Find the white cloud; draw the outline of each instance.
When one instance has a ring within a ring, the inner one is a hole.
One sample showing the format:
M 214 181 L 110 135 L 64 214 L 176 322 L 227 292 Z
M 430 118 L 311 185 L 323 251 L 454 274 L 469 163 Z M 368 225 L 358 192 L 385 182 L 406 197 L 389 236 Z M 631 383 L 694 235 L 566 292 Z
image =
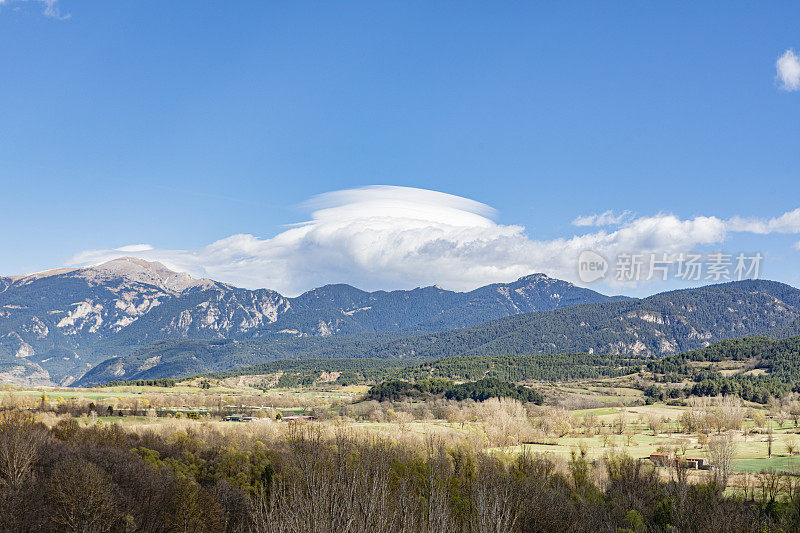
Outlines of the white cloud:
M 631 211 L 626 210 L 619 214 L 615 215 L 613 211 L 609 210 L 599 214 L 595 214 L 584 216 L 578 216 L 572 221 L 572 225 L 579 227 L 602 226 L 606 226 L 619 225 L 631 218 Z
M 785 234 L 800 233 L 800 207 L 781 216 L 768 219 L 733 217 L 727 223 L 729 231 L 744 232 L 748 232 L 758 234 L 781 233 Z
M 129 245 L 114 249 L 117 251 L 122 252 L 133 252 L 131 253 L 149 251 L 154 249 L 153 245 L 145 244 L 137 244 L 133 245 Z
M 45 7 L 44 14 L 47 16 L 61 19 L 62 18 L 68 18 L 71 16 L 68 14 L 63 17 L 61 16 L 60 11 L 58 4 L 58 0 L 43 0 Z
M 0 5 L 9 5 L 13 3 L 23 3 L 40 4 L 44 8 L 42 12 L 45 16 L 62 20 L 65 20 L 71 18 L 69 14 L 62 16 L 59 7 L 58 0 L 0 0 Z
M 787 91 L 795 91 L 800 90 L 800 60 L 793 50 L 790 49 L 785 51 L 783 55 L 776 61 L 777 78 L 780 82 L 781 88 Z
M 269 239 L 247 234 L 234 235 L 194 250 L 163 250 L 144 245 L 83 252 L 72 259 L 70 264 L 93 264 L 121 256 L 122 251 L 145 259 L 159 260 L 168 267 L 250 288 L 267 287 L 291 295 L 328 283 L 348 283 L 367 289 L 410 288 L 438 283 L 450 289 L 465 290 L 494 282 L 507 281 L 535 272 L 577 282 L 576 258 L 584 250 L 591 249 L 610 259 L 622 253 L 680 253 L 723 242 L 730 232 L 768 233 L 773 232 L 798 233 L 800 209 L 772 219 L 724 219 L 702 216 L 686 219 L 667 214 L 623 220 L 615 231 L 603 229 L 584 235 L 548 240 L 533 240 L 521 226 L 496 224 L 491 218 L 495 211 L 479 202 L 435 191 L 393 186 L 374 186 L 323 194 L 306 203 L 313 210 L 309 221 L 297 224 Z

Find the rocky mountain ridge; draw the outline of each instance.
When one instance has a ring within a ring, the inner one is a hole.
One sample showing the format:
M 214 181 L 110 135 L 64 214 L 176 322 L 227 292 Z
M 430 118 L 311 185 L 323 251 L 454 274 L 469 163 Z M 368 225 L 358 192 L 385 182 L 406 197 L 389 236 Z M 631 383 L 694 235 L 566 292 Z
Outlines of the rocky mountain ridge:
M 161 339 L 244 339 L 339 335 L 381 332 L 413 332 L 438 331 L 467 326 L 513 314 L 555 309 L 574 304 L 609 301 L 613 298 L 538 273 L 507 284 L 491 284 L 466 293 L 448 291 L 435 286 L 408 290 L 367 292 L 347 285 L 326 285 L 291 299 L 269 289 L 249 290 L 172 271 L 162 264 L 127 257 L 90 267 L 57 269 L 25 276 L 0 277 L 0 381 L 34 384 L 70 384 L 97 363 L 114 355 L 123 355 L 138 347 Z

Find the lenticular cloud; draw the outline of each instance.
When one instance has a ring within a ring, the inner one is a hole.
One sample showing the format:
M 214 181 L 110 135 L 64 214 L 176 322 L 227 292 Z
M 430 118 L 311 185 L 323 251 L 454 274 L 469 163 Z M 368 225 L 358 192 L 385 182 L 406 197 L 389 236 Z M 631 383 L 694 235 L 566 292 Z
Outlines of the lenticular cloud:
M 196 250 L 135 250 L 138 257 L 158 260 L 170 267 L 250 287 L 270 287 L 290 295 L 325 283 L 346 282 L 368 288 L 411 287 L 425 284 L 444 283 L 457 288 L 469 288 L 478 280 L 495 280 L 528 274 L 529 265 L 507 264 L 508 248 L 526 241 L 521 227 L 497 225 L 490 217 L 495 213 L 489 206 L 469 199 L 435 191 L 397 186 L 373 186 L 322 194 L 304 204 L 312 210 L 310 220 L 294 225 L 288 230 L 266 239 L 247 234 L 234 235 Z M 122 249 L 83 252 L 73 259 L 74 264 L 91 264 L 119 256 Z
M 778 222 L 739 219 L 732 221 L 702 216 L 684 220 L 670 214 L 626 220 L 612 232 L 603 231 L 544 241 L 532 240 L 521 226 L 496 224 L 492 207 L 473 200 L 436 191 L 396 186 L 372 186 L 328 193 L 313 198 L 304 205 L 312 212 L 308 221 L 295 224 L 269 239 L 247 234 L 234 235 L 194 250 L 164 250 L 145 245 L 84 252 L 74 257 L 71 264 L 93 264 L 125 255 L 160 261 L 171 268 L 250 288 L 268 287 L 290 296 L 327 283 L 348 283 L 367 289 L 410 288 L 438 283 L 450 289 L 466 290 L 490 283 L 511 281 L 523 275 L 538 272 L 577 282 L 577 256 L 587 248 L 611 258 L 621 253 L 671 253 L 687 251 L 697 246 L 721 243 L 729 231 L 771 231 Z

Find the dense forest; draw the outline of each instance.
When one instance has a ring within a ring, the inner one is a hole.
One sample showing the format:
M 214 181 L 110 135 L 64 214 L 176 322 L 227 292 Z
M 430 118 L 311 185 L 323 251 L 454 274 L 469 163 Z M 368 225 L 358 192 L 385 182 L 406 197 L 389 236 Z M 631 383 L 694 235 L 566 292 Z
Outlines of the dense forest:
M 659 381 L 666 383 L 675 383 L 689 380 L 694 383 L 687 391 L 654 385 L 646 390 L 648 396 L 659 399 L 678 394 L 689 394 L 697 396 L 736 395 L 746 400 L 762 403 L 766 403 L 770 397 L 781 397 L 790 392 L 800 392 L 800 337 L 777 340 L 764 337 L 751 337 L 725 341 L 697 350 L 648 362 L 647 370 L 656 374 Z M 725 375 L 713 364 L 725 361 L 745 361 L 750 363 L 740 373 Z M 712 362 L 711 366 L 698 366 L 691 363 Z
M 606 377 L 615 377 L 638 372 L 646 358 L 622 356 L 581 354 L 551 354 L 547 355 L 513 356 L 454 356 L 394 369 L 391 372 L 392 377 L 407 379 L 419 379 L 427 377 L 436 377 L 465 380 L 475 380 L 484 377 L 494 377 L 508 381 L 565 381 Z
M 704 348 L 662 358 L 589 354 L 561 354 L 518 356 L 454 356 L 431 361 L 379 359 L 353 359 L 305 361 L 277 361 L 267 364 L 209 375 L 213 377 L 226 377 L 256 373 L 283 372 L 286 380 L 292 379 L 294 384 L 305 382 L 309 384 L 323 372 L 340 371 L 339 384 L 401 380 L 413 382 L 435 379 L 477 381 L 489 377 L 511 382 L 528 381 L 563 381 L 619 377 L 647 372 L 652 374 L 657 383 L 645 389 L 647 397 L 662 400 L 692 395 L 699 396 L 736 395 L 746 400 L 764 403 L 771 397 L 781 397 L 790 392 L 800 392 L 800 337 L 777 340 L 765 337 L 747 337 L 722 341 Z M 715 365 L 727 361 L 747 363 L 739 374 L 724 374 Z M 689 380 L 690 386 L 671 387 L 660 384 L 681 383 Z M 712 363 L 700 366 L 691 363 Z
M 690 484 L 682 476 L 666 481 L 646 463 L 621 455 L 609 455 L 592 463 L 577 452 L 565 464 L 551 458 L 523 453 L 510 458 L 475 452 L 464 446 L 450 447 L 432 440 L 422 447 L 379 440 L 361 440 L 342 431 L 329 438 L 309 426 L 299 426 L 286 437 L 239 434 L 227 435 L 202 425 L 190 425 L 171 435 L 126 432 L 116 425 L 84 425 L 65 417 L 50 429 L 25 411 L 0 412 L 0 525 L 2 531 L 183 532 L 326 532 L 429 533 L 548 532 L 552 531 L 605 532 L 797 531 L 800 526 L 800 491 L 795 478 L 789 478 L 789 496 L 780 500 L 753 492 L 748 498 L 728 496 L 710 477 L 707 484 Z
M 298 378 L 314 374 L 318 376 L 321 372 L 340 372 L 338 384 L 378 382 L 389 379 L 416 380 L 430 378 L 440 378 L 456 380 L 476 380 L 486 377 L 493 377 L 507 381 L 561 381 L 623 376 L 637 372 L 649 358 L 583 354 L 553 354 L 529 356 L 459 356 L 430 361 L 414 359 L 347 358 L 332 360 L 321 359 L 305 360 L 281 360 L 220 372 L 204 374 L 207 378 L 220 379 L 245 375 L 273 374 L 278 372 L 296 374 Z
M 219 379 L 248 375 L 270 374 L 279 372 L 300 374 L 328 372 L 339 372 L 343 374 L 351 375 L 360 382 L 379 381 L 387 378 L 396 369 L 419 362 L 417 359 L 404 360 L 369 358 L 343 358 L 339 359 L 289 359 L 272 361 L 267 363 L 218 372 L 203 374 L 204 377 Z
M 221 372 L 203 374 L 202 378 L 221 379 L 246 375 L 258 375 L 281 374 L 277 385 L 283 387 L 313 384 L 323 372 L 339 374 L 334 384 L 343 386 L 364 383 L 378 383 L 388 380 L 416 381 L 439 378 L 450 380 L 473 381 L 485 378 L 494 378 L 505 381 L 564 381 L 624 376 L 638 372 L 649 358 L 593 355 L 589 354 L 555 354 L 536 356 L 504 356 L 488 357 L 474 356 L 450 357 L 438 360 L 422 362 L 418 359 L 402 360 L 391 359 L 357 358 L 330 360 L 282 360 Z
M 459 401 L 467 399 L 478 401 L 484 401 L 491 398 L 512 398 L 524 403 L 542 404 L 542 395 L 532 388 L 516 385 L 494 378 L 485 378 L 481 380 L 456 384 L 450 380 L 438 379 L 422 379 L 412 383 L 407 381 L 395 380 L 386 381 L 372 387 L 368 392 L 366 398 L 370 400 L 383 401 L 396 401 L 408 398 L 421 399 L 429 399 L 437 396 Z

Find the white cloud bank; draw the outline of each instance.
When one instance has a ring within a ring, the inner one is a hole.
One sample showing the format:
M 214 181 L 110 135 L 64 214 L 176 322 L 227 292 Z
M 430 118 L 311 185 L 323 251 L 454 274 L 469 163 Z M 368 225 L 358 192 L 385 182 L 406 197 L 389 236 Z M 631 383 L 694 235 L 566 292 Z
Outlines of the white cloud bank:
M 790 49 L 785 51 L 783 55 L 776 61 L 777 79 L 780 83 L 780 87 L 787 91 L 796 91 L 800 90 L 800 59 L 793 50 Z
M 621 253 L 677 253 L 723 242 L 729 232 L 800 233 L 800 209 L 769 220 L 736 218 L 728 220 L 702 216 L 684 220 L 670 214 L 633 218 L 624 213 L 618 221 L 613 214 L 594 215 L 593 226 L 612 218 L 620 226 L 613 231 L 599 230 L 589 234 L 551 240 L 535 240 L 528 236 L 522 226 L 496 224 L 491 218 L 495 212 L 488 206 L 469 199 L 429 190 L 391 186 L 374 186 L 319 195 L 306 204 L 312 211 L 310 221 L 297 224 L 269 239 L 247 234 L 234 235 L 194 250 L 163 250 L 140 244 L 109 250 L 86 251 L 71 259 L 71 264 L 94 264 L 125 255 L 160 261 L 171 268 L 250 288 L 269 287 L 289 296 L 328 283 L 348 283 L 367 289 L 408 288 L 439 283 L 450 289 L 465 290 L 494 282 L 507 281 L 535 272 L 577 282 L 576 260 L 581 251 L 591 249 L 611 259 Z

